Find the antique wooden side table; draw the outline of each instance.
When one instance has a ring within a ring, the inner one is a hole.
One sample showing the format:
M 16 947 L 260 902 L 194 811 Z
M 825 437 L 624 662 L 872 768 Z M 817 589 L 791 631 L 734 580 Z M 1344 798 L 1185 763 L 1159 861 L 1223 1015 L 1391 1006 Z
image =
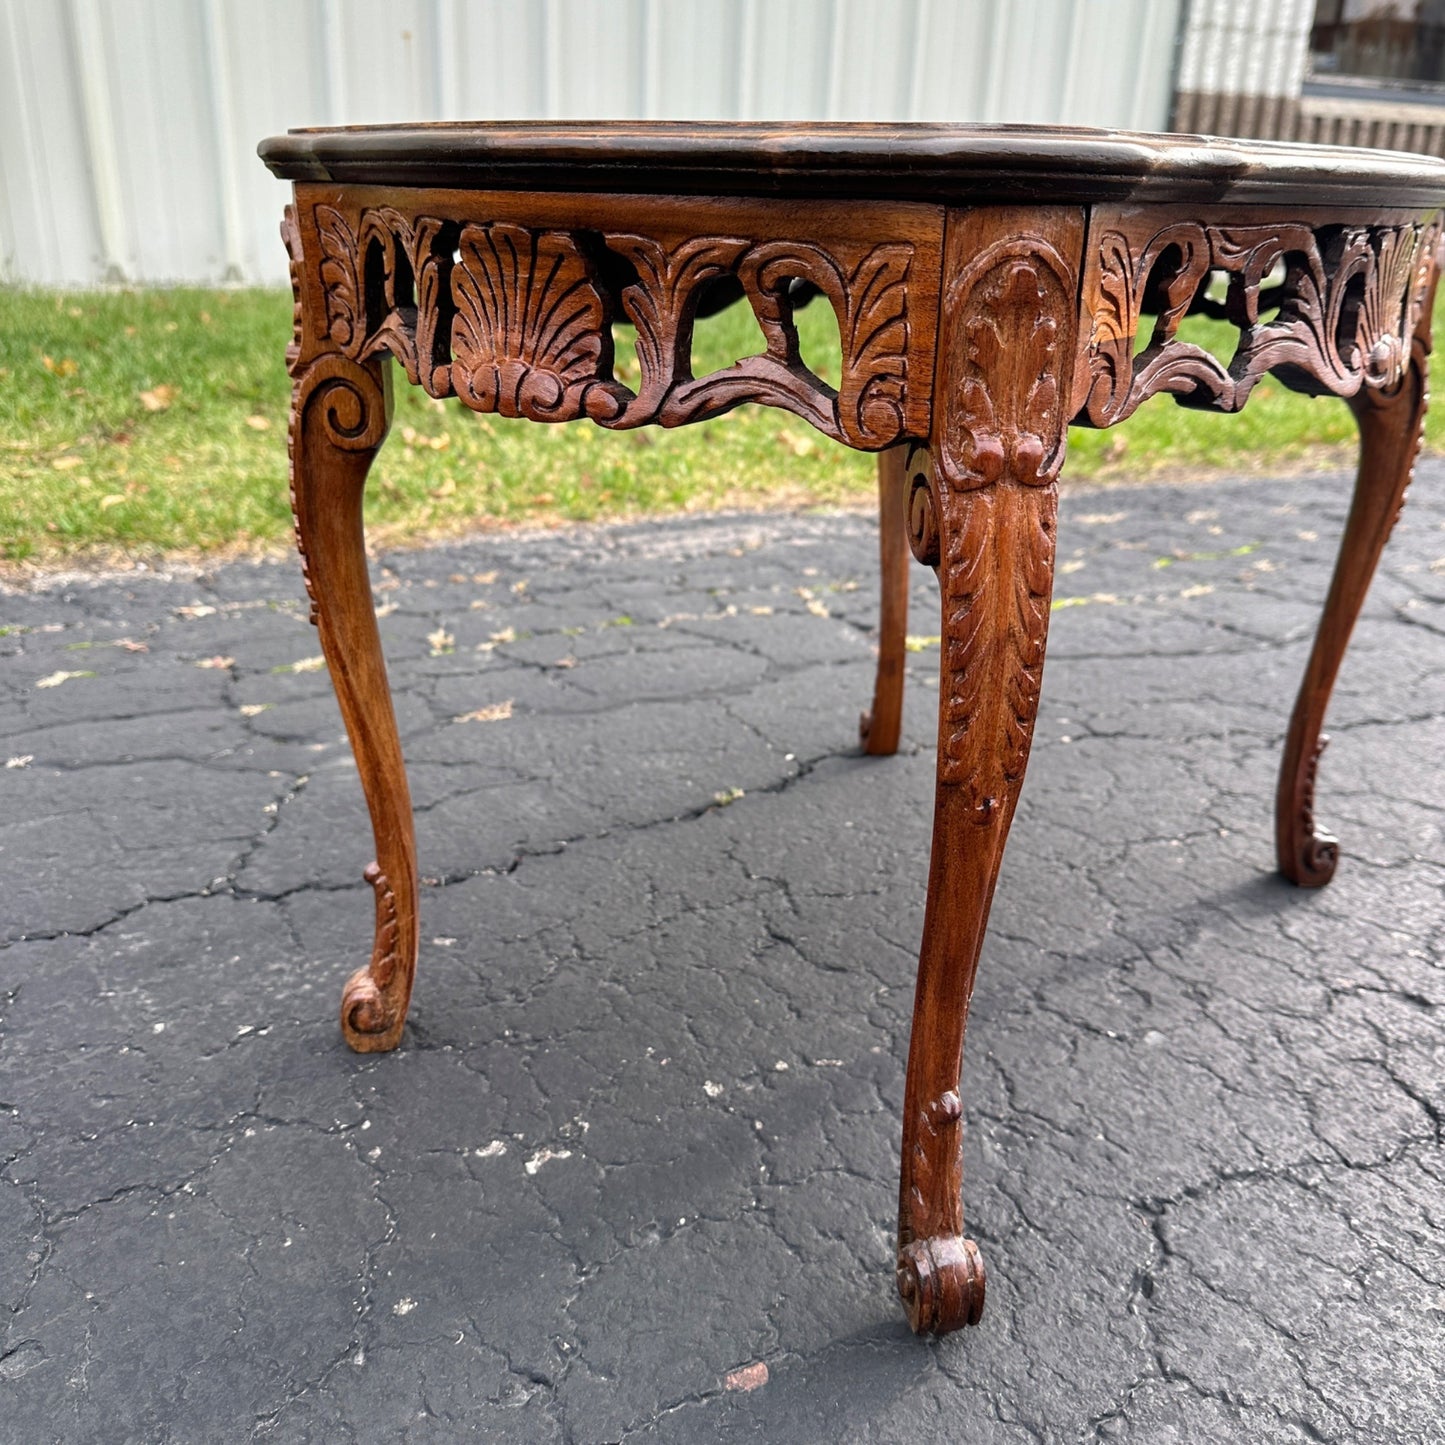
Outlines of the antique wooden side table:
M 261 144 L 262 159 L 296 187 L 284 227 L 294 287 L 292 495 L 307 588 L 374 824 L 375 948 L 343 991 L 342 1031 L 358 1051 L 393 1049 L 403 1032 L 418 948 L 418 881 L 410 801 L 368 582 L 362 527 L 363 482 L 389 427 L 391 358 L 427 393 L 507 416 L 625 428 L 700 422 L 749 401 L 787 409 L 843 445 L 879 453 L 883 602 L 877 688 L 862 734 L 867 752 L 892 753 L 899 737 L 908 549 L 936 573 L 942 598 L 940 708 L 932 853 L 906 1085 L 896 1276 L 913 1328 L 943 1333 L 980 1318 L 986 1277 L 962 1217 L 960 1069 L 967 1013 L 990 902 L 1030 750 L 1050 611 L 1058 480 L 1068 424 L 1111 426 L 1159 391 L 1187 406 L 1236 412 L 1268 371 L 1290 388 L 1348 399 L 1363 438 L 1358 481 L 1322 623 L 1289 728 L 1276 802 L 1278 866 L 1303 887 L 1329 881 L 1338 845 L 1314 825 L 1313 796 L 1324 709 L 1355 618 L 1410 479 L 1424 411 L 1430 319 L 1445 202 L 1445 161 L 1374 151 L 1072 130 L 925 125 L 448 124 L 297 131 Z M 690 336 L 698 309 L 731 290 L 754 309 L 767 349 L 716 374 L 693 376 Z M 792 314 L 800 296 L 820 292 L 838 315 L 842 380 L 835 391 L 804 365 Z M 1200 309 L 1227 319 L 1240 333 L 1229 365 L 1177 336 L 1181 319 Z M 641 379 L 633 390 L 614 373 L 614 326 L 634 327 Z

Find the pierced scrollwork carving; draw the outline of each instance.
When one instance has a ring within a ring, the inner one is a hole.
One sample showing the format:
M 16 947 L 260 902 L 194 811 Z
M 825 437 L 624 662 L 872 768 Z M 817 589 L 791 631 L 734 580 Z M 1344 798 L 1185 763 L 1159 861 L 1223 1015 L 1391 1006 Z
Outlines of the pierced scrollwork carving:
M 1239 411 L 1260 379 L 1271 371 L 1294 390 L 1351 397 L 1362 389 L 1396 386 L 1405 365 L 1433 254 L 1440 240 L 1440 220 L 1375 226 L 1204 223 L 1188 217 L 1164 221 L 1153 211 L 1097 216 L 1085 283 L 1085 322 L 1092 327 L 1084 359 L 1079 422 L 1104 427 L 1124 420 L 1148 397 L 1164 391 L 1186 406 L 1225 412 Z M 1228 365 L 1203 348 L 1178 338 L 1179 323 L 1194 309 L 1220 316 L 1239 328 L 1239 342 Z M 1136 338 L 1146 306 L 1158 312 L 1149 342 L 1136 356 Z M 1223 275 L 1228 289 L 1222 304 L 1204 294 L 1212 277 Z
M 636 347 L 641 375 L 638 391 L 620 415 L 602 424 L 617 426 L 639 424 L 661 415 L 670 395 L 692 383 L 691 352 L 696 311 L 704 286 L 732 274 L 749 243 L 745 238 L 708 236 L 691 238 L 670 249 L 650 237 L 610 232 L 606 237 L 608 247 L 631 262 L 639 280 L 623 289 L 620 300 L 625 315 L 637 329 Z
M 658 415 L 664 424 L 676 424 L 718 414 L 742 402 L 755 401 L 791 409 L 825 432 L 864 449 L 888 445 L 902 435 L 908 347 L 907 284 L 912 246 L 886 243 L 871 248 L 850 270 L 817 245 L 772 240 L 745 248 L 735 270 L 753 306 L 767 345 L 765 354 L 744 359 L 724 373 L 685 382 L 672 393 Z M 843 353 L 841 387 L 835 392 L 802 362 L 789 287 L 796 278 L 813 284 L 829 300 L 838 316 Z
M 466 223 L 404 214 L 390 206 L 362 208 L 355 225 L 334 206 L 314 207 L 326 344 L 357 360 L 388 351 L 434 396 L 456 395 L 472 409 L 553 422 L 588 417 L 608 428 L 687 425 L 751 401 L 791 410 L 834 438 L 863 449 L 882 449 L 904 436 L 909 382 L 908 284 L 915 251 L 911 241 L 842 246 L 837 253 L 817 243 L 732 236 L 695 236 L 670 246 L 650 236 L 534 228 L 501 221 Z M 692 327 L 704 286 L 730 275 L 740 281 L 766 339 L 766 350 L 716 374 L 694 378 L 691 368 Z M 835 391 L 802 361 L 791 299 L 793 281 L 805 281 L 823 293 L 838 317 L 843 354 L 841 384 Z M 641 378 L 636 393 L 615 378 L 611 324 L 622 317 L 635 325 Z M 630 267 L 637 280 L 609 285 L 599 246 Z
M 444 222 L 427 216 L 411 218 L 392 207 L 381 207 L 364 212 L 359 241 L 367 316 L 367 340 L 361 349 L 363 356 L 388 351 L 401 362 L 410 381 L 432 391 L 439 383 L 434 371 L 447 363 L 445 337 L 441 335 L 443 266 L 450 248 L 443 246 Z M 439 384 L 443 394 L 449 394 L 450 379 L 444 370 Z

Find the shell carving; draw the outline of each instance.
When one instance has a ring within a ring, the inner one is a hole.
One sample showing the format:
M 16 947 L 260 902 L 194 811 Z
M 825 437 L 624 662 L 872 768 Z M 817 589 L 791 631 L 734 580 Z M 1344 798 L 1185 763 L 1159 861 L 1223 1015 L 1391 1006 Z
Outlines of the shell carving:
M 611 380 L 612 350 L 609 309 L 590 264 L 569 233 L 532 230 L 506 223 L 464 226 L 459 245 L 459 264 L 452 270 L 451 289 L 454 306 L 452 380 L 458 395 L 471 407 L 512 417 L 557 421 L 583 413 L 608 418 L 621 409 L 630 394 Z

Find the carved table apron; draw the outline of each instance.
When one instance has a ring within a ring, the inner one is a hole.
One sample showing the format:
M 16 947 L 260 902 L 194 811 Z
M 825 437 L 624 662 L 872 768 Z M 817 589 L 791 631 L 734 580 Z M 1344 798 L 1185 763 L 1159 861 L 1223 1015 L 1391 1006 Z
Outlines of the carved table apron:
M 374 825 L 375 948 L 344 990 L 341 1028 L 353 1049 L 390 1050 L 402 1036 L 418 950 L 418 881 L 410 801 L 369 586 L 362 531 L 362 488 L 390 421 L 390 357 L 427 393 L 507 416 L 625 428 L 698 422 L 750 401 L 787 409 L 843 445 L 879 453 L 883 601 L 877 682 L 862 736 L 868 753 L 892 754 L 899 738 L 909 548 L 938 575 L 942 607 L 939 735 L 932 853 L 905 1092 L 897 1280 L 913 1328 L 943 1333 L 980 1318 L 984 1265 L 962 1222 L 960 1073 L 967 1012 L 994 885 L 1028 759 L 1043 666 L 1055 553 L 1056 488 L 1069 424 L 1111 426 L 1159 391 L 1188 406 L 1236 412 L 1267 371 L 1297 391 L 1345 397 L 1359 421 L 1363 454 L 1339 560 L 1286 742 L 1275 808 L 1279 868 L 1303 887 L 1329 881 L 1338 846 L 1312 819 L 1324 710 L 1354 621 L 1409 481 L 1423 418 L 1445 163 L 1385 152 L 1017 127 L 499 124 L 382 127 L 293 132 L 261 145 L 268 166 L 296 184 L 284 228 L 296 298 L 291 432 L 292 496 L 307 588 Z M 747 296 L 767 343 L 763 353 L 701 378 L 690 370 L 693 319 L 719 285 Z M 843 346 L 836 392 L 801 361 L 793 314 L 802 281 L 835 309 Z M 1225 317 L 1240 332 L 1228 366 L 1176 335 L 1191 310 Z M 633 391 L 613 371 L 613 325 L 634 326 L 641 381 Z

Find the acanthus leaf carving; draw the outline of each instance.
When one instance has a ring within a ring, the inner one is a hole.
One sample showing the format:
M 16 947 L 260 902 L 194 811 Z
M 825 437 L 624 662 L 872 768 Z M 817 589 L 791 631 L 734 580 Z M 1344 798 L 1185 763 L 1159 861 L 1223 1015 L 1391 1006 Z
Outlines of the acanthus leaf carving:
M 327 335 L 343 353 L 356 357 L 365 341 L 357 237 L 348 220 L 336 208 L 317 205 L 314 215 L 322 256 L 320 270 Z
M 1073 306 L 1069 269 L 1053 247 L 1039 237 L 998 242 L 974 259 L 950 285 L 947 310 L 958 317 L 964 344 L 954 343 L 942 357 L 939 382 L 946 395 L 959 398 L 950 407 L 940 442 L 951 488 L 987 487 L 1005 476 L 1028 485 L 1046 485 L 1056 477 L 1063 460 L 1064 436 L 1062 410 L 1067 357 L 1059 335 L 1060 320 Z

